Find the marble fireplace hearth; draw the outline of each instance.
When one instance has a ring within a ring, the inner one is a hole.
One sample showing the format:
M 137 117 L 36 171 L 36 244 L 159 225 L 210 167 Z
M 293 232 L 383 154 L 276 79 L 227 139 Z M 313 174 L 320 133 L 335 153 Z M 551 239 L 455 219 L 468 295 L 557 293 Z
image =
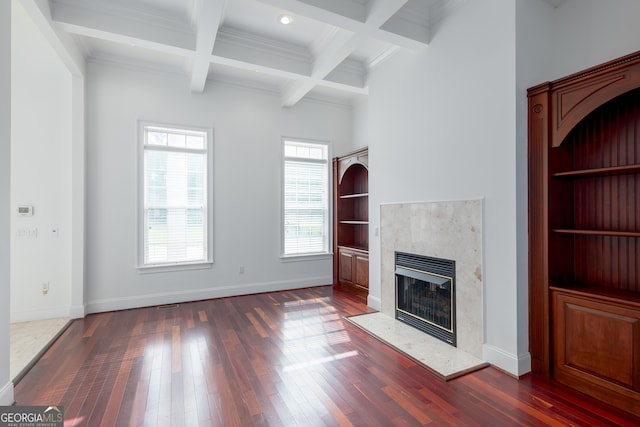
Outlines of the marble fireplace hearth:
M 389 204 L 382 205 L 380 211 L 381 265 L 381 312 L 351 317 L 352 322 L 388 344 L 397 348 L 447 380 L 487 365 L 482 359 L 483 327 L 483 281 L 482 244 L 483 204 L 482 200 L 453 201 Z M 456 264 L 456 310 L 457 348 L 395 319 L 395 251 L 455 260 Z

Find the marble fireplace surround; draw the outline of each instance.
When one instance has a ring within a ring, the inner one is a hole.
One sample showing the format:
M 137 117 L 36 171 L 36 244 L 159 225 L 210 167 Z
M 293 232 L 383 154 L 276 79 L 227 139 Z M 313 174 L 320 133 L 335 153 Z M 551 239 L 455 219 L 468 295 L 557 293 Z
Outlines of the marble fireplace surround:
M 392 204 L 381 205 L 380 216 L 381 262 L 381 311 L 354 319 L 354 323 L 407 354 L 448 379 L 487 365 L 482 359 L 483 327 L 483 273 L 482 248 L 483 200 L 464 200 Z M 455 260 L 456 264 L 456 301 L 457 347 L 451 346 L 395 319 L 395 251 Z

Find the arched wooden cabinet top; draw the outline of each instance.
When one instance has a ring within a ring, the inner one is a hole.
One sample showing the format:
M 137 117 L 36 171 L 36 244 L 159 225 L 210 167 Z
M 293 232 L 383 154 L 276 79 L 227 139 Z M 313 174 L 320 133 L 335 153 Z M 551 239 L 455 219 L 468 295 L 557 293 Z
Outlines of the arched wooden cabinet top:
M 337 162 L 338 164 L 338 178 L 340 185 L 343 181 L 344 175 L 351 166 L 356 165 L 360 165 L 368 170 L 368 147 L 359 150 L 351 153 L 342 157 L 338 158 Z
M 563 78 L 555 81 L 541 84 L 529 89 L 528 93 L 530 100 L 537 95 L 548 93 L 547 102 L 534 102 L 530 102 L 530 108 L 529 115 L 534 116 L 543 116 L 550 120 L 550 135 L 552 147 L 559 147 L 573 128 L 590 113 L 600 106 L 622 94 L 640 87 L 640 51 Z

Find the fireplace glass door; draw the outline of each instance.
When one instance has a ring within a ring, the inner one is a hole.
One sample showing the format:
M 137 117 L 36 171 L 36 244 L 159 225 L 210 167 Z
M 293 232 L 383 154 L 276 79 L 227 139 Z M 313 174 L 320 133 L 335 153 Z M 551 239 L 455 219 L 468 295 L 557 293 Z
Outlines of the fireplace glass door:
M 401 321 L 417 328 L 450 344 L 455 346 L 455 312 L 454 277 L 444 274 L 408 267 L 404 265 L 396 265 L 395 275 L 396 279 L 396 318 Z

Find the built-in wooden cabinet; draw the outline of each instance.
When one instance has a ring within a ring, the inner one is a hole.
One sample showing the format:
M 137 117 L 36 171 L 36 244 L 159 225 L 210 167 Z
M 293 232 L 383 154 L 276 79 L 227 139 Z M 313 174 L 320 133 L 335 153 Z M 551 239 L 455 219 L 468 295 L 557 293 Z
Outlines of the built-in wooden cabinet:
M 368 291 L 368 226 L 369 222 L 368 209 L 368 150 L 365 148 L 333 160 L 334 186 L 334 284 L 339 285 L 346 285 L 362 291 Z
M 594 290 L 587 286 L 551 287 L 552 320 L 553 372 L 554 378 L 564 383 L 622 408 L 636 413 L 640 412 L 640 401 L 638 395 L 640 391 L 640 298 L 633 296 L 623 298 L 615 292 L 609 293 L 598 288 Z
M 368 289 L 368 269 L 369 263 L 368 252 L 363 250 L 340 246 L 338 249 L 338 283 L 352 285 L 361 288 Z
M 564 78 L 529 89 L 529 267 L 530 351 L 533 371 L 548 376 L 631 412 L 640 413 L 640 52 Z

